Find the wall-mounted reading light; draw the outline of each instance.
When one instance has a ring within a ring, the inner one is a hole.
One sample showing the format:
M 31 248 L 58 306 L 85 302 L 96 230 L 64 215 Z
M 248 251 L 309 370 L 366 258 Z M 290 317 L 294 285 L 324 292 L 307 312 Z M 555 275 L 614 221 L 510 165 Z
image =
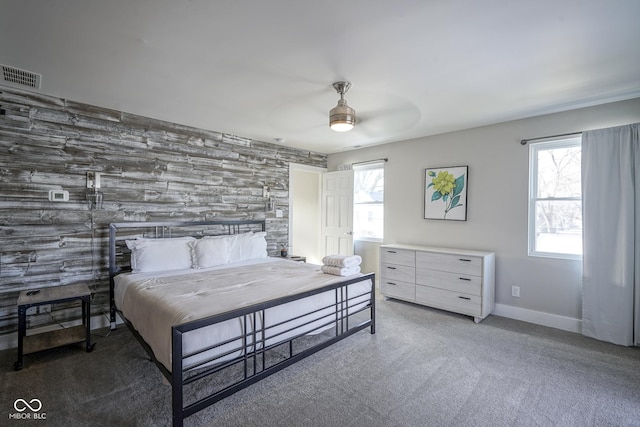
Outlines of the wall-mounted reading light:
M 266 200 L 265 205 L 265 210 L 268 212 L 272 211 L 275 209 L 275 205 L 273 200 L 271 197 L 271 186 L 267 185 L 263 187 L 263 196 Z
M 103 193 L 98 190 L 100 187 L 100 174 L 97 172 L 88 171 L 86 177 L 87 175 L 87 188 L 86 199 L 89 210 L 102 209 L 103 205 Z

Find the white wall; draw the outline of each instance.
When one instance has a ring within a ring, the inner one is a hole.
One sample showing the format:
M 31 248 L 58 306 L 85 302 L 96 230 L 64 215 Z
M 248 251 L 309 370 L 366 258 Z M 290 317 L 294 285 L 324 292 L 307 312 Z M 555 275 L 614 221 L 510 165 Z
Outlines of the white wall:
M 360 255 L 363 260 L 361 266 L 361 270 L 366 273 L 372 272 L 376 273 L 376 280 L 379 280 L 378 274 L 379 272 L 379 251 L 380 243 L 366 241 L 354 240 L 354 253 Z
M 322 264 L 320 227 L 321 221 L 321 200 L 320 196 L 323 168 L 314 168 L 303 165 L 290 164 L 290 207 L 289 211 L 290 221 L 290 245 L 289 250 L 291 255 L 305 256 L 309 263 Z
M 500 314 L 536 322 L 536 313 L 548 318 L 565 319 L 578 327 L 581 316 L 581 261 L 575 261 L 528 257 L 527 251 L 528 147 L 520 144 L 520 139 L 538 137 L 640 122 L 640 98 L 504 123 L 329 155 L 328 170 L 335 170 L 337 165 L 385 157 L 390 159 L 385 165 L 385 243 L 409 243 L 494 251 L 496 255 L 496 301 Z M 423 215 L 424 193 L 424 168 L 453 166 L 469 165 L 467 222 L 424 220 Z M 511 296 L 511 285 L 521 286 L 521 295 L 518 299 Z M 564 329 L 577 329 L 558 325 Z

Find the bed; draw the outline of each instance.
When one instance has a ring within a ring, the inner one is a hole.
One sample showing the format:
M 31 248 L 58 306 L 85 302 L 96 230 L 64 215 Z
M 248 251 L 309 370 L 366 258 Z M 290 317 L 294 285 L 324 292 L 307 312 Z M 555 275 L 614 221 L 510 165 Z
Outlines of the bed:
M 265 221 L 244 220 L 240 221 L 118 223 L 110 224 L 109 243 L 110 298 L 111 329 L 116 328 L 116 313 L 120 316 L 171 385 L 173 426 L 181 426 L 186 418 L 224 398 L 310 355 L 361 330 L 369 329 L 371 334 L 375 333 L 374 274 L 357 274 L 345 277 L 322 274 L 320 266 L 266 256 Z

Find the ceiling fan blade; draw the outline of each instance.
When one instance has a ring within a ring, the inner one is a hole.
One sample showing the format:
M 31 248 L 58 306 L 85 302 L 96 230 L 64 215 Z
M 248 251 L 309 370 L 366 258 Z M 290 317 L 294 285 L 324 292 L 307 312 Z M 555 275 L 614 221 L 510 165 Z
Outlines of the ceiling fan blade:
M 382 132 L 395 131 L 400 131 L 411 128 L 417 124 L 421 119 L 422 115 L 418 109 L 414 107 L 400 107 L 387 110 L 383 109 L 375 111 L 366 111 L 361 115 L 357 116 L 356 127 L 362 132 L 370 137 L 374 137 Z

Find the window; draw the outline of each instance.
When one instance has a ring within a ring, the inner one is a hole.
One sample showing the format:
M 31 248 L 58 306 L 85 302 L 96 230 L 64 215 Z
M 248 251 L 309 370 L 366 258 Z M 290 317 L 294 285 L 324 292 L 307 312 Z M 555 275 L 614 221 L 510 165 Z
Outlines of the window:
M 380 162 L 363 165 L 354 165 L 354 238 L 357 240 L 363 240 L 382 241 L 383 237 L 384 191 L 384 164 Z
M 580 259 L 582 252 L 582 213 L 581 190 L 581 137 L 535 143 L 530 145 L 529 231 L 529 255 L 536 256 L 572 259 Z

